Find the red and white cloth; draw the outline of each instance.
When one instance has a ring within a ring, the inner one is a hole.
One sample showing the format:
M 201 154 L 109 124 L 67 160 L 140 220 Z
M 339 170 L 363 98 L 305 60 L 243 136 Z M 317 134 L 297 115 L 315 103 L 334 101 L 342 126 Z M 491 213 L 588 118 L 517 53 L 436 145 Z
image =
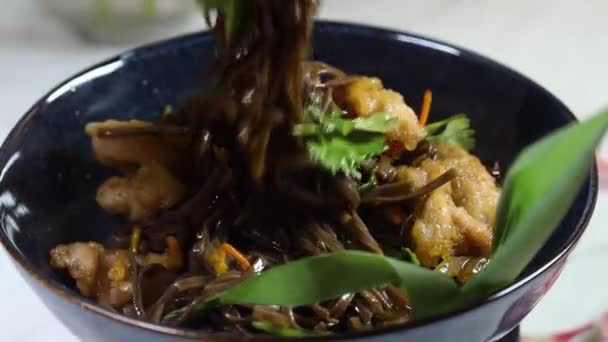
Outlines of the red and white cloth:
M 583 325 L 574 329 L 559 332 L 545 337 L 522 337 L 521 342 L 601 342 L 608 341 L 608 313 L 605 313 L 597 320 Z
M 546 318 L 551 327 L 551 333 L 544 335 L 525 329 L 525 321 L 521 342 L 608 342 L 608 311 L 602 313 L 597 309 L 603 306 L 608 309 L 608 302 L 605 302 L 605 288 L 600 283 L 592 284 L 602 278 L 590 275 L 605 272 L 601 265 L 608 265 L 608 249 L 603 241 L 608 233 L 604 232 L 608 226 L 608 222 L 602 213 L 608 209 L 606 201 L 608 197 L 608 145 L 604 144 L 598 155 L 598 163 L 600 192 L 594 216 L 588 230 L 575 250 L 572 260 L 572 270 L 566 269 L 562 277 L 572 279 L 565 279 L 563 286 L 555 286 L 551 291 L 561 292 L 558 297 L 564 299 L 552 304 L 559 304 L 560 312 L 555 312 L 556 306 L 549 303 L 548 307 L 543 307 L 543 301 L 539 306 L 539 315 Z M 590 310 L 589 305 L 579 304 L 580 301 L 600 301 Z M 581 324 L 581 314 L 596 318 Z M 582 311 L 571 306 L 576 305 L 586 307 Z M 577 322 L 572 325 L 565 322 Z M 567 328 L 561 329 L 557 326 L 564 326 Z M 588 271 L 580 271 L 587 267 Z M 594 316 L 590 311 L 597 312 Z M 586 253 L 594 250 L 594 253 Z

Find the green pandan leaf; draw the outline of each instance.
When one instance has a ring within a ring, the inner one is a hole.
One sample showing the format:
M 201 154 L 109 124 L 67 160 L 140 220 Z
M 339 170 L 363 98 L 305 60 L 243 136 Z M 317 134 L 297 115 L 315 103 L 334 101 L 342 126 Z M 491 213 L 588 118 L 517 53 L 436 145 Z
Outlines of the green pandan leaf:
M 422 318 L 449 310 L 458 304 L 455 300 L 459 292 L 459 287 L 452 279 L 444 275 L 403 261 L 367 252 L 349 250 L 326 255 L 303 258 L 270 269 L 255 277 L 249 279 L 210 299 L 215 305 L 248 304 L 291 306 L 307 305 L 339 297 L 344 294 L 391 284 L 407 290 L 417 318 Z
M 402 257 L 405 261 L 409 261 L 411 263 L 417 266 L 421 266 L 421 263 L 418 258 L 416 254 L 409 248 L 402 248 L 401 253 L 402 253 Z
M 535 143 L 522 151 L 507 173 L 497 213 L 497 220 L 494 244 L 494 255 L 485 269 L 467 283 L 463 288 L 470 293 L 476 293 L 485 296 L 500 289 L 515 280 L 544 244 L 566 214 L 589 173 L 596 149 L 608 126 L 608 110 L 591 119 L 581 123 L 575 123 L 559 130 Z

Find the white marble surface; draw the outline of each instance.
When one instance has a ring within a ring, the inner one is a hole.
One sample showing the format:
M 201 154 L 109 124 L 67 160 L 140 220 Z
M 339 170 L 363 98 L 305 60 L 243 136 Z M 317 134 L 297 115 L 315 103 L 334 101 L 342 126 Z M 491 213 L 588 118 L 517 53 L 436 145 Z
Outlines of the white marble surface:
M 604 19 L 608 10 L 608 0 L 573 1 L 569 0 L 374 0 L 325 0 L 322 17 L 361 22 L 407 30 L 442 39 L 473 49 L 515 68 L 547 87 L 583 118 L 608 103 L 608 21 Z M 128 48 L 128 45 L 112 46 L 94 45 L 82 41 L 56 19 L 46 16 L 33 0 L 4 0 L 0 17 L 0 139 L 4 137 L 19 117 L 38 98 L 59 81 L 88 65 Z M 523 325 L 526 334 L 543 334 L 575 326 L 593 318 L 608 307 L 608 292 L 599 289 L 608 281 L 604 268 L 608 254 L 608 196 L 602 193 L 589 229 L 554 288 Z M 44 307 L 15 271 L 4 250 L 0 250 L 0 301 L 2 305 L 0 312 L 0 341 L 45 342 L 50 340 L 69 342 L 76 340 Z M 192 18 L 176 31 L 196 30 L 202 22 L 197 18 Z

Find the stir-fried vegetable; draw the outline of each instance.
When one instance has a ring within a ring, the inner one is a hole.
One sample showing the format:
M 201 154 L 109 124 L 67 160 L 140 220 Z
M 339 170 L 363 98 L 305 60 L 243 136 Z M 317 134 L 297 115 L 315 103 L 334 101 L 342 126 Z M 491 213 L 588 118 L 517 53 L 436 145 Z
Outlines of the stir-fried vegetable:
M 223 243 L 220 247 L 222 249 L 228 254 L 232 256 L 237 262 L 241 268 L 241 269 L 245 271 L 249 269 L 251 266 L 250 262 L 247 259 L 244 255 L 231 245 L 227 243 Z
M 329 113 L 322 113 L 318 115 L 309 114 L 311 121 L 296 125 L 293 131 L 294 135 L 303 136 L 306 142 L 306 146 L 311 157 L 321 166 L 334 173 L 341 172 L 350 177 L 360 178 L 359 168 L 363 162 L 384 152 L 387 147 L 385 133 L 395 128 L 397 123 L 395 118 L 384 113 L 375 113 L 367 117 L 361 117 L 354 119 L 345 118 L 343 113 L 337 110 Z M 315 111 L 309 109 L 308 114 Z

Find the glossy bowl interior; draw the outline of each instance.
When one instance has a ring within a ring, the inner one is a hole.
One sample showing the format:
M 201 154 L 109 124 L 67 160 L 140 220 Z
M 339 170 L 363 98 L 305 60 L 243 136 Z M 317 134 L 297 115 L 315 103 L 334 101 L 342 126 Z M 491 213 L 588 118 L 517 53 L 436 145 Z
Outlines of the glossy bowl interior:
M 83 130 L 85 123 L 112 118 L 153 118 L 168 105 L 176 107 L 203 87 L 202 75 L 212 57 L 213 41 L 208 34 L 194 34 L 137 49 L 97 65 L 63 83 L 35 104 L 14 129 L 0 150 L 0 240 L 16 262 L 18 269 L 47 305 L 70 328 L 85 341 L 171 341 L 192 338 L 207 340 L 234 340 L 229 337 L 156 326 L 117 315 L 79 296 L 68 277 L 50 270 L 47 254 L 50 248 L 59 243 L 87 240 L 104 241 L 118 222 L 97 208 L 94 197 L 97 185 L 114 172 L 100 166 L 93 160 L 90 143 Z M 433 90 L 432 122 L 461 111 L 470 115 L 478 140 L 476 152 L 487 164 L 497 160 L 504 169 L 522 148 L 547 133 L 575 119 L 563 104 L 542 88 L 520 74 L 476 54 L 450 45 L 408 34 L 354 25 L 322 22 L 316 26 L 314 57 L 354 73 L 379 76 L 387 87 L 400 91 L 413 108 L 419 108 L 423 91 L 428 88 Z M 517 325 L 548 289 L 559 273 L 569 251 L 582 232 L 591 214 L 597 190 L 596 174 L 594 169 L 572 208 L 560 227 L 515 284 L 476 307 L 430 321 L 346 337 L 374 340 L 484 341 L 503 335 Z

